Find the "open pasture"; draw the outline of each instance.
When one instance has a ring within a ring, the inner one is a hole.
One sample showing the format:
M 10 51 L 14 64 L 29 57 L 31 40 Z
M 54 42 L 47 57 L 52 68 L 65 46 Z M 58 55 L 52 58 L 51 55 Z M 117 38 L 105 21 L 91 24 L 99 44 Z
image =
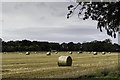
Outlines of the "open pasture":
M 70 54 L 67 52 L 58 52 L 57 54 L 54 52 L 52 52 L 52 54 L 48 56 L 47 57 L 46 52 L 31 52 L 31 54 L 30 55 L 26 55 L 25 52 L 10 52 L 8 53 L 2 54 L 2 77 L 5 78 L 69 78 L 78 77 L 82 75 L 89 74 L 90 74 L 97 71 L 107 69 L 115 68 L 118 64 L 118 53 L 110 53 L 112 54 L 107 53 L 104 55 L 101 54 L 103 53 L 98 53 L 97 55 L 93 55 L 93 53 L 84 52 L 84 53 L 79 54 L 76 52 L 72 52 L 74 53 Z M 63 55 L 71 56 L 72 58 L 72 66 L 65 66 L 59 67 L 57 63 L 58 61 L 59 56 L 65 56 Z

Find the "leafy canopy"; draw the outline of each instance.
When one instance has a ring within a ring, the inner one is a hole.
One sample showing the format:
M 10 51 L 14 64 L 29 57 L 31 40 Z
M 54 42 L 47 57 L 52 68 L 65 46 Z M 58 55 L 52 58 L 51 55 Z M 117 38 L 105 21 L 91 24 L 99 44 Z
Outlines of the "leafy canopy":
M 91 18 L 93 20 L 94 20 L 98 21 L 97 26 L 98 29 L 100 29 L 101 33 L 103 28 L 108 32 L 106 33 L 112 37 L 116 38 L 116 32 L 118 32 L 120 23 L 120 1 L 118 2 L 76 2 L 77 5 L 75 6 L 73 5 L 69 5 L 68 7 L 69 13 L 67 14 L 67 18 L 70 18 L 73 14 L 76 9 L 79 8 L 78 15 L 79 18 L 83 17 L 81 18 L 84 20 Z

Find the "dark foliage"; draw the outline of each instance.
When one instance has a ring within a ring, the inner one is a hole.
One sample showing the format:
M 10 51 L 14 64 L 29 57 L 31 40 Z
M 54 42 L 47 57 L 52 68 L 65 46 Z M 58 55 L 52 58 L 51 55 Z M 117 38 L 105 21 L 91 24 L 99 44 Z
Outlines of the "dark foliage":
M 2 51 L 4 52 L 8 52 L 23 51 L 50 51 L 54 50 L 59 51 L 103 51 L 110 52 L 108 51 L 116 52 L 120 51 L 120 46 L 117 44 L 112 44 L 110 39 L 107 39 L 103 41 L 98 41 L 96 40 L 91 42 L 87 42 L 80 44 L 82 43 L 74 43 L 72 42 L 59 44 L 59 43 L 42 42 L 36 41 L 23 40 L 21 41 L 7 41 L 9 42 L 2 41 Z
M 120 14 L 120 1 L 118 2 L 76 2 L 77 5 L 76 6 L 72 5 L 69 5 L 68 7 L 69 13 L 67 14 L 67 18 L 71 18 L 69 17 L 72 16 L 74 12 L 77 8 L 79 8 L 78 17 L 83 19 L 84 20 L 91 18 L 93 20 L 94 20 L 98 21 L 97 25 L 97 29 L 98 27 L 102 33 L 102 28 L 104 28 L 107 32 L 107 34 L 115 38 L 116 36 L 116 31 L 117 33 L 119 28 L 120 22 L 120 16 L 119 18 Z

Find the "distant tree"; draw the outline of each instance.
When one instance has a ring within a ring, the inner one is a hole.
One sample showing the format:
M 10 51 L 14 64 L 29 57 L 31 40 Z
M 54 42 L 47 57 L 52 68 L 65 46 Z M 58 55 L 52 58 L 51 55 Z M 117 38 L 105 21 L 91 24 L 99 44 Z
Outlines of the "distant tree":
M 42 42 L 36 41 L 30 41 L 26 40 L 18 41 L 7 41 L 9 42 L 2 41 L 2 51 L 4 52 L 8 52 L 23 51 L 48 51 L 52 50 L 63 51 L 80 51 L 78 50 L 87 51 L 115 51 L 113 52 L 118 51 L 116 52 L 120 51 L 120 46 L 117 44 L 112 44 L 110 39 L 106 39 L 103 41 L 99 41 L 95 40 L 90 42 L 85 42 L 81 44 L 82 43 L 74 43 L 72 42 L 59 44 L 59 43 Z M 26 42 L 26 44 L 22 44 L 24 43 Z
M 48 42 L 38 42 L 39 47 L 39 51 L 50 51 L 50 46 Z
M 73 42 L 70 42 L 66 45 L 68 45 L 68 50 L 70 51 L 74 51 L 74 47 L 75 49 L 74 44 Z
M 51 50 L 55 50 L 59 51 L 60 46 L 59 43 L 49 43 L 50 48 Z
M 120 52 L 120 46 L 118 44 L 114 43 L 113 47 L 113 51 L 116 52 Z
M 102 33 L 102 28 L 104 28 L 107 32 L 107 34 L 115 38 L 116 36 L 116 31 L 117 33 L 120 25 L 120 1 L 118 2 L 79 2 L 76 0 L 76 4 L 77 4 L 76 6 L 72 5 L 69 5 L 68 7 L 69 13 L 67 14 L 67 18 L 71 18 L 69 17 L 72 16 L 74 12 L 77 8 L 79 8 L 78 15 L 79 18 L 83 17 L 81 18 L 84 20 L 91 18 L 93 20 L 94 20 L 98 21 L 97 25 L 97 29 L 98 27 Z
M 76 43 L 78 44 L 74 44 L 74 51 L 81 51 L 81 45 L 82 47 L 81 43 Z
M 109 39 L 105 39 L 103 42 L 107 43 L 112 44 L 112 41 Z
M 83 43 L 83 50 L 86 51 L 104 51 L 102 42 L 100 41 L 95 40 L 95 41 Z
M 31 45 L 31 41 L 27 40 L 22 40 L 21 43 L 22 41 L 22 46 L 30 46 Z
M 68 50 L 68 46 L 67 43 L 63 43 L 59 46 L 61 46 L 60 49 L 62 51 L 67 51 Z
M 2 39 L 0 37 L 0 52 L 2 52 Z

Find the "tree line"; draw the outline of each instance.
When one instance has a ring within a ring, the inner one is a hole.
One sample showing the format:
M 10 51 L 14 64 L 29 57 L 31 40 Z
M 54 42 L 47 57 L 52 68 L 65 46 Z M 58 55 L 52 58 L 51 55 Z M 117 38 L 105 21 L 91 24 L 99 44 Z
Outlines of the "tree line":
M 61 43 L 50 42 L 46 42 L 34 41 L 26 40 L 18 41 L 20 40 L 16 41 L 6 41 L 8 42 L 2 41 L 2 52 L 9 52 L 24 51 L 49 51 L 53 50 L 60 51 L 95 51 L 102 52 L 100 51 L 111 52 L 120 52 L 120 47 L 119 45 L 114 43 L 113 45 L 110 39 L 106 39 L 102 41 L 93 40 L 95 41 L 80 43 L 75 43 L 71 42 L 67 43 L 63 43 L 59 44 Z

